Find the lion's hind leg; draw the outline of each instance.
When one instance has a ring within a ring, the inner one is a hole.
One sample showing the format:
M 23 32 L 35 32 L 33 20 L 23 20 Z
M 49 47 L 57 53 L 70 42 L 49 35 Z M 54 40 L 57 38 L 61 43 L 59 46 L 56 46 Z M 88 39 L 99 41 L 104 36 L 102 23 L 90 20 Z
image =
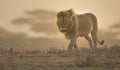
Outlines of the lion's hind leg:
M 97 41 L 97 37 L 96 32 L 92 31 L 94 32 L 91 32 L 92 39 L 94 44 L 94 48 L 97 48 L 97 44 L 98 46 Z
M 85 36 L 85 38 L 89 43 L 89 47 L 92 48 L 93 48 L 92 44 L 92 40 L 90 36 L 88 35 L 89 36 Z

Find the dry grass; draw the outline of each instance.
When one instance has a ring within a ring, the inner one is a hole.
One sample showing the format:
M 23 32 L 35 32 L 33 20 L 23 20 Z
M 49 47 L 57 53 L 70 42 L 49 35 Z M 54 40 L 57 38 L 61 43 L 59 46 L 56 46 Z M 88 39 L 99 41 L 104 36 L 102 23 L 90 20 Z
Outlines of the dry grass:
M 108 47 L 99 48 L 95 50 L 88 49 L 86 48 L 82 48 L 78 51 L 77 52 L 73 50 L 74 51 L 68 52 L 64 50 L 58 49 L 53 48 L 48 50 L 44 52 L 32 52 L 32 51 L 28 53 L 29 52 L 21 52 L 17 53 L 13 51 L 11 54 L 6 52 L 0 54 L 0 70 L 81 70 L 79 69 L 86 70 L 115 70 L 120 69 L 120 55 L 119 50 L 120 52 L 120 46 L 115 45 L 113 46 L 108 48 Z

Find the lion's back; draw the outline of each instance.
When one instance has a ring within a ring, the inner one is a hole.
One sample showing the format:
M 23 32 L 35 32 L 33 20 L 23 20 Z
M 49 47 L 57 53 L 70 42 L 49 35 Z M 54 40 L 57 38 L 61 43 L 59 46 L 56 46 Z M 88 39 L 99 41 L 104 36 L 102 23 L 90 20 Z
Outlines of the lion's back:
M 92 21 L 93 25 L 93 30 L 97 31 L 98 27 L 97 19 L 95 15 L 92 13 L 86 13 L 85 15 L 89 17 Z
M 94 14 L 90 13 L 86 13 L 84 14 L 78 15 L 78 22 L 79 20 L 78 27 L 78 31 L 82 37 L 83 34 L 83 36 L 89 34 L 91 31 L 96 29 L 97 27 L 96 23 L 97 24 L 96 22 L 97 20 Z

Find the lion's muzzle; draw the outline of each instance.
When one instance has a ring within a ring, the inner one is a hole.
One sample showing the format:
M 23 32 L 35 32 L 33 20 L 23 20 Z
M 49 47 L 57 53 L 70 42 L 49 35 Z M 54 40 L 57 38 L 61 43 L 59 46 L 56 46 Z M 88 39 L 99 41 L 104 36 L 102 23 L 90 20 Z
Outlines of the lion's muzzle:
M 66 32 L 68 30 L 65 28 L 60 28 L 61 33 L 62 32 Z

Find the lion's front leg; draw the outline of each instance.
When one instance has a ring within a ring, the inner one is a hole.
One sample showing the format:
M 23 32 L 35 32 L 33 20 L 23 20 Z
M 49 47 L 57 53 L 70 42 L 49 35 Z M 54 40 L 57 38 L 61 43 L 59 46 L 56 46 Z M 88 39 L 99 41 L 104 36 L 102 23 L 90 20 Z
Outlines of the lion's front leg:
M 77 43 L 77 41 L 74 46 L 74 48 L 77 52 L 79 49 Z
M 75 46 L 76 42 L 76 38 L 72 38 L 70 41 L 68 48 L 68 51 L 71 51 L 74 46 Z

